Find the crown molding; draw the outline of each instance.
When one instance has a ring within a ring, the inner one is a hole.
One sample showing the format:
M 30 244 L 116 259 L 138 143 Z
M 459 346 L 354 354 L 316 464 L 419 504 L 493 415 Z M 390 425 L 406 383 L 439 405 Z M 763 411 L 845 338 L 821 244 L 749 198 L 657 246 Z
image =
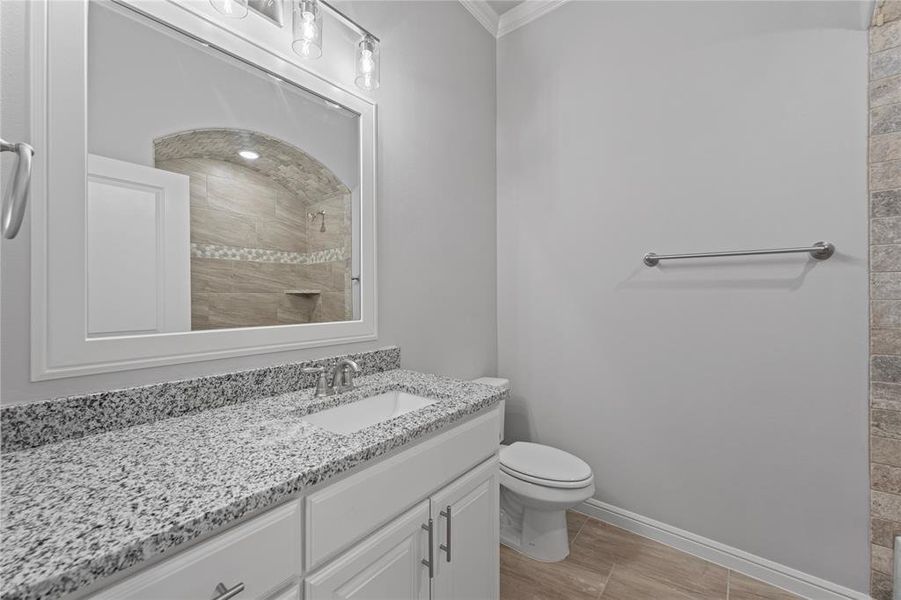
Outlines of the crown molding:
M 458 0 L 476 19 L 493 36 L 497 37 L 499 22 L 498 16 L 485 0 Z
M 499 38 L 539 18 L 569 1 L 570 0 L 528 0 L 514 7 L 500 16 L 496 37 Z
M 517 29 L 557 8 L 570 0 L 527 0 L 521 4 L 498 16 L 485 0 L 458 0 L 494 37 L 498 38 Z

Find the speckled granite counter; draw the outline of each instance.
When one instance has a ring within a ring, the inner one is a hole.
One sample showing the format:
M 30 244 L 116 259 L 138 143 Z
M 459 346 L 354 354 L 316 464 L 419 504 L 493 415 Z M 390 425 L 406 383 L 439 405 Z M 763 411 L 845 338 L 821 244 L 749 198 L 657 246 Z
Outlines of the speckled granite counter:
M 360 378 L 358 390 L 317 401 L 308 390 L 275 396 L 2 455 L 2 542 L 0 599 L 33 600 L 59 597 L 176 548 L 184 542 L 222 528 L 240 518 L 275 505 L 305 489 L 495 404 L 506 393 L 487 386 L 402 370 L 392 370 Z M 424 408 L 344 437 L 303 422 L 302 415 L 395 388 L 440 400 Z

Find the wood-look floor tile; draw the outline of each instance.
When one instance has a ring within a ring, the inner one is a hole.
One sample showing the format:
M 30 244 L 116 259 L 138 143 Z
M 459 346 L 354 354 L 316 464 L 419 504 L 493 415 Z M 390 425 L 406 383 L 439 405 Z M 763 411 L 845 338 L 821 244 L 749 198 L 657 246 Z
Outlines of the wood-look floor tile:
M 583 525 L 571 546 L 569 560 L 585 568 L 601 572 L 609 573 L 615 563 L 620 560 L 629 558 L 637 554 L 639 550 L 637 546 L 639 538 L 620 529 L 605 524 L 593 519 L 588 519 Z
M 728 600 L 801 600 L 798 596 L 741 574 L 733 571 L 729 573 L 729 593 Z
M 556 600 L 596 600 L 603 590 L 609 573 L 586 569 L 566 559 L 555 563 L 547 563 L 533 560 L 503 545 L 501 551 L 501 600 L 539 599 Z
M 675 589 L 690 597 L 707 600 L 725 600 L 729 570 L 701 559 L 590 518 L 585 524 L 573 544 L 573 560 L 579 564 L 593 564 L 614 563 L 621 579 L 634 578 L 651 579 L 664 586 Z
M 536 585 L 530 582 L 506 575 L 502 571 L 500 581 L 500 600 L 566 600 L 564 593 L 546 586 L 540 584 Z
M 566 514 L 568 537 L 571 544 L 581 529 L 584 523 L 588 520 L 589 516 L 573 511 L 567 511 Z
M 676 588 L 634 571 L 614 567 L 600 600 L 691 600 L 696 597 L 687 594 Z

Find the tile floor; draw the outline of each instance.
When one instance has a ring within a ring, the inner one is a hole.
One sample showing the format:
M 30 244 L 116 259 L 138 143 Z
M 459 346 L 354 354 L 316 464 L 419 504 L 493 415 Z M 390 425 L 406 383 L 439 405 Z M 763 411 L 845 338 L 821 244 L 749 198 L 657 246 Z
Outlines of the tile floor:
M 501 546 L 501 600 L 795 600 L 799 597 L 701 559 L 574 512 L 567 514 L 572 553 L 560 563 L 543 563 L 531 560 L 505 547 Z

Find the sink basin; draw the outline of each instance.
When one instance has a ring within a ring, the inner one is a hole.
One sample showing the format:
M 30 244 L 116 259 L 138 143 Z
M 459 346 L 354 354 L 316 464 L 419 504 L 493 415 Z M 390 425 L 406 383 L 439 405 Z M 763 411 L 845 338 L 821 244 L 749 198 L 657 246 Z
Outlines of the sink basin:
M 433 404 L 435 400 L 422 397 L 402 391 L 391 391 L 318 412 L 302 416 L 302 420 L 338 434 L 348 434 Z

